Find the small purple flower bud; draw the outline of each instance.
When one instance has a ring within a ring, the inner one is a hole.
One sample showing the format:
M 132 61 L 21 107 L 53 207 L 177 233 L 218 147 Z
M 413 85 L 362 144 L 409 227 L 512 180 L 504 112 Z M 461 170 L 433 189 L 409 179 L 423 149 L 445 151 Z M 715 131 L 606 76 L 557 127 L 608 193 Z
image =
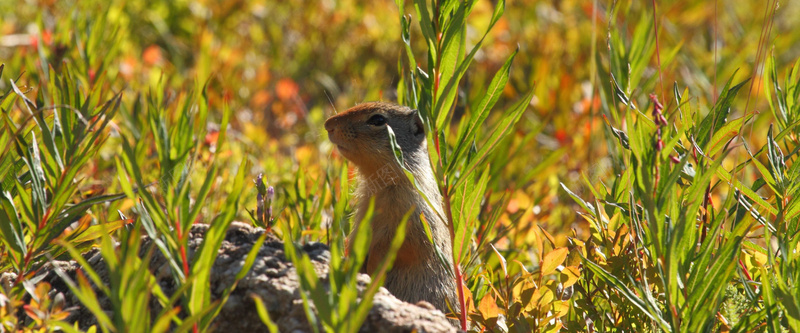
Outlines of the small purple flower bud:
M 661 151 L 662 150 L 664 145 L 662 140 L 660 139 L 658 139 L 656 145 L 656 147 L 657 151 Z
M 271 186 L 270 185 L 267 189 L 267 201 L 271 202 L 274 198 L 275 192 L 273 187 Z
M 654 104 L 654 108 L 653 113 L 659 113 L 663 110 L 663 106 L 658 100 L 657 95 L 653 94 L 650 94 L 649 97 L 653 103 Z

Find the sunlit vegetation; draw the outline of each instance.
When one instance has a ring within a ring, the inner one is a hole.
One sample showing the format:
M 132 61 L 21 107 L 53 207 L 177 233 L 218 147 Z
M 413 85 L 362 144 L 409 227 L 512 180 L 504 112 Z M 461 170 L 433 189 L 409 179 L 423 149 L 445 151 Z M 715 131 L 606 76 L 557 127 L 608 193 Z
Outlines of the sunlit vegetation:
M 69 311 L 36 276 L 49 260 L 83 260 L 79 253 L 98 247 L 112 274 L 105 285 L 91 268 L 66 284 L 97 317 L 96 331 L 209 331 L 223 301 L 211 299 L 207 284 L 225 230 L 234 220 L 252 223 L 285 240 L 287 257 L 298 267 L 309 318 L 329 332 L 357 331 L 385 270 L 378 272 L 366 293 L 356 294 L 355 275 L 364 259 L 365 240 L 345 258 L 344 238 L 352 232 L 354 168 L 335 152 L 322 125 L 327 117 L 363 101 L 392 101 L 419 109 L 426 125 L 431 158 L 454 241 L 454 277 L 463 288 L 450 316 L 472 331 L 512 332 L 771 332 L 800 331 L 800 213 L 798 152 L 800 148 L 800 2 L 760 1 L 442 1 L 164 1 L 81 1 L 0 2 L 0 271 L 5 275 L 0 297 L 0 331 L 80 330 L 65 320 Z M 297 245 L 316 240 L 331 247 L 331 279 L 340 293 L 330 298 Z M 178 295 L 167 295 L 152 286 L 147 257 L 155 250 L 167 256 Z M 199 251 L 188 257 L 186 233 L 196 222 L 212 225 Z M 111 300 L 114 313 L 102 312 L 90 282 Z M 153 298 L 165 309 L 155 317 L 146 307 Z M 142 235 L 157 240 L 140 252 Z M 276 329 L 265 311 L 258 311 L 270 330 Z M 246 274 L 255 252 L 250 252 L 239 278 Z M 353 233 L 364 240 L 370 232 L 364 228 Z

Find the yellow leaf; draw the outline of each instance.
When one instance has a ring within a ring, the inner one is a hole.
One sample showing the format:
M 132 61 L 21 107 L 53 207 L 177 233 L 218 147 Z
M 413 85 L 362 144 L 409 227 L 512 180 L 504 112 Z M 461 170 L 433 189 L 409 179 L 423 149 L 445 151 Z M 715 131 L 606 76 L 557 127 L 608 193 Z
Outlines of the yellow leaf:
M 69 318 L 70 313 L 66 311 L 60 311 L 62 312 L 58 312 L 52 313 L 50 315 L 50 319 L 58 321 L 66 319 L 68 316 Z
M 542 276 L 550 274 L 554 272 L 558 266 L 562 264 L 566 258 L 568 254 L 568 248 L 562 247 L 554 250 L 545 255 L 541 263 L 540 267 L 540 271 Z
M 553 305 L 552 311 L 555 317 L 561 317 L 567 315 L 569 311 L 569 306 L 568 302 L 558 301 L 554 302 L 553 301 L 552 307 Z
M 534 236 L 532 240 L 533 242 L 533 246 L 536 250 L 535 254 L 540 258 L 544 257 L 543 256 L 544 250 L 544 243 L 543 239 L 544 237 L 538 232 L 534 231 L 530 233 Z
M 540 307 L 544 307 L 549 304 L 555 300 L 555 296 L 553 291 L 549 288 L 541 288 L 536 291 L 540 291 L 540 298 L 538 299 L 538 303 Z
M 531 293 L 531 297 L 528 299 L 523 299 L 523 305 L 525 312 L 529 313 L 535 310 L 537 307 L 539 303 L 539 299 L 541 299 L 541 293 L 540 289 L 536 289 Z
M 561 328 L 563 327 L 563 323 L 559 320 L 557 320 L 554 326 L 549 326 L 545 328 L 545 333 L 554 332 L 554 333 L 559 332 L 561 332 Z
M 497 250 L 493 244 L 489 243 L 489 245 L 497 257 L 503 271 L 504 276 L 503 277 L 507 279 L 508 279 L 509 274 L 508 276 L 507 262 L 504 256 Z
M 757 267 L 762 267 L 767 264 L 768 260 L 768 259 L 767 255 L 761 252 L 757 251 L 747 251 L 745 252 L 750 252 L 750 256 L 751 264 Z
M 521 262 L 518 260 L 514 259 L 513 262 L 517 264 L 520 270 L 520 273 L 523 275 L 528 275 L 530 274 L 525 267 L 525 265 Z M 510 273 L 509 275 L 511 275 Z
M 580 271 L 578 267 L 572 266 L 568 266 L 562 270 L 561 275 L 560 281 L 562 282 L 563 288 L 566 288 L 573 285 L 579 280 L 580 276 Z
M 577 247 L 570 250 L 565 263 L 563 264 L 566 266 L 578 266 L 583 263 L 582 262 L 581 254 L 582 248 L 577 248 Z
M 513 296 L 512 300 L 519 301 L 522 306 L 525 307 L 531 302 L 535 288 L 534 283 L 526 279 L 514 285 L 513 290 Z

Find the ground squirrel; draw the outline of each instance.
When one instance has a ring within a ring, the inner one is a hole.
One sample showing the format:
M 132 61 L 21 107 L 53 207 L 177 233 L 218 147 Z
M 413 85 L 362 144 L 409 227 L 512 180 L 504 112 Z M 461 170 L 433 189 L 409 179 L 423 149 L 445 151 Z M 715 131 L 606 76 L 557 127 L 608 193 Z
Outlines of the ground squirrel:
M 454 307 L 457 303 L 455 279 L 438 258 L 425 232 L 419 217 L 421 213 L 429 223 L 434 241 L 452 270 L 452 249 L 449 231 L 445 222 L 423 198 L 405 175 L 395 158 L 386 126 L 391 128 L 402 151 L 404 167 L 413 174 L 421 190 L 441 214 L 442 200 L 430 163 L 424 126 L 418 112 L 409 108 L 389 103 L 373 102 L 358 105 L 330 118 L 324 123 L 330 139 L 337 147 L 342 155 L 357 166 L 359 173 L 359 183 L 356 193 L 358 202 L 355 219 L 356 224 L 360 223 L 368 207 L 370 197 L 375 196 L 375 210 L 371 223 L 373 234 L 365 266 L 366 272 L 371 273 L 376 269 L 387 252 L 397 227 L 404 216 L 413 206 L 417 208 L 408 223 L 406 239 L 398 252 L 393 268 L 387 275 L 385 286 L 392 294 L 402 300 L 413 303 L 427 301 L 441 311 L 448 313 L 447 301 Z

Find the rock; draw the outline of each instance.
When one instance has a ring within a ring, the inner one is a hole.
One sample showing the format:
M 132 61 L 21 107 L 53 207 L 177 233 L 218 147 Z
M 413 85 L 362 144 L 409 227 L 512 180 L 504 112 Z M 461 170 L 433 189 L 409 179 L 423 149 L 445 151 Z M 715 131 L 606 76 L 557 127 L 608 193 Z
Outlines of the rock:
M 293 264 L 284 256 L 283 244 L 277 237 L 270 235 L 261 248 L 251 270 L 238 284 L 212 324 L 215 331 L 266 331 L 266 327 L 258 317 L 251 294 L 260 296 L 272 319 L 283 332 L 311 332 L 298 289 L 299 282 Z M 457 332 L 442 313 L 423 303 L 417 305 L 401 302 L 382 287 L 374 298 L 374 304 L 360 331 L 369 332 Z M 235 277 L 241 268 L 248 253 L 265 230 L 234 222 L 230 227 L 220 249 L 210 277 L 212 300 L 219 299 L 225 289 L 235 282 Z M 73 279 L 80 268 L 76 261 L 53 261 L 42 268 L 43 280 L 52 284 L 52 294 L 63 293 L 67 307 L 74 307 L 67 321 L 76 322 L 82 329 L 97 324 L 96 319 L 89 310 L 83 307 L 64 282 L 54 271 L 55 265 Z M 169 264 L 159 251 L 155 251 L 150 263 L 150 268 L 163 291 L 169 296 L 178 289 L 171 276 Z M 323 283 L 327 283 L 327 273 L 330 256 L 327 246 L 320 243 L 309 243 L 302 248 L 309 256 Z M 98 274 L 103 281 L 108 281 L 108 271 L 99 250 L 95 249 L 84 254 L 85 258 Z M 195 225 L 191 229 L 187 256 L 193 256 L 208 229 L 208 225 Z M 101 307 L 110 312 L 111 305 L 109 300 L 97 291 Z M 362 292 L 369 282 L 369 276 L 361 274 L 359 278 L 359 288 Z M 149 307 L 155 315 L 162 309 L 153 298 Z M 7 283 L 15 278 L 12 273 L 3 273 L 2 282 Z M 142 248 L 148 248 L 149 240 L 145 239 Z

